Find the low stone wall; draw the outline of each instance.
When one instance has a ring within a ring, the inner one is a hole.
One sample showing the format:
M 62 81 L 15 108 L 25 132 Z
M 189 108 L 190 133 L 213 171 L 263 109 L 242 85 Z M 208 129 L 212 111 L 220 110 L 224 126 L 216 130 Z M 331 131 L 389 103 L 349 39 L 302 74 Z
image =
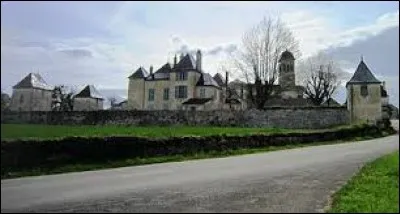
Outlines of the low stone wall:
M 81 125 L 85 124 L 100 125 L 109 124 L 132 125 L 203 125 L 226 126 L 265 127 L 269 127 L 299 129 L 314 129 L 325 128 L 345 124 L 349 124 L 349 114 L 346 108 L 342 107 L 301 107 L 293 108 L 271 107 L 264 110 L 229 111 L 225 110 L 209 111 L 170 111 L 166 110 L 154 111 L 92 111 L 86 112 L 82 111 L 64 112 L 2 112 L 1 117 L 1 123 L 20 123 L 43 124 L 77 124 Z

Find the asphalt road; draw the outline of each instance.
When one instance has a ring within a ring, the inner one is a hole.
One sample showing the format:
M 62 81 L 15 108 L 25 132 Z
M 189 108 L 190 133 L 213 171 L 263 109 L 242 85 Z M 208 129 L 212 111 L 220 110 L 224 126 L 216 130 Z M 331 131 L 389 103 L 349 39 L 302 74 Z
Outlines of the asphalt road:
M 159 212 L 319 212 L 327 203 L 329 195 L 340 187 L 366 162 L 393 151 L 398 150 L 399 146 L 399 135 L 387 137 L 368 141 L 294 149 L 233 157 L 160 164 L 95 171 L 5 180 L 1 180 L 1 212 Z

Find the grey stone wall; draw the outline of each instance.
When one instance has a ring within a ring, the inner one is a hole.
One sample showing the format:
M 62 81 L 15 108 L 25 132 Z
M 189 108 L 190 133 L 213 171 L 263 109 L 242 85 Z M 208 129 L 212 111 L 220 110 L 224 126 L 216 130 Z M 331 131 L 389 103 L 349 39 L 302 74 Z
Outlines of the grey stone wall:
M 85 112 L 83 111 L 65 112 L 2 112 L 1 119 L 1 123 L 24 123 L 47 124 L 96 124 L 100 125 L 109 124 L 132 125 L 203 125 L 226 126 L 261 127 L 269 127 L 299 129 L 312 129 L 332 127 L 338 125 L 349 124 L 350 120 L 348 110 L 344 107 L 301 107 L 293 108 L 271 107 L 263 111 L 256 110 L 236 111 L 219 110 L 211 111 L 170 111 L 166 110 L 154 111 L 92 111 Z
M 52 91 L 48 90 L 39 89 L 31 88 L 26 88 L 21 89 L 14 89 L 13 92 L 11 99 L 10 106 L 10 110 L 15 111 L 50 111 L 51 109 L 52 95 Z

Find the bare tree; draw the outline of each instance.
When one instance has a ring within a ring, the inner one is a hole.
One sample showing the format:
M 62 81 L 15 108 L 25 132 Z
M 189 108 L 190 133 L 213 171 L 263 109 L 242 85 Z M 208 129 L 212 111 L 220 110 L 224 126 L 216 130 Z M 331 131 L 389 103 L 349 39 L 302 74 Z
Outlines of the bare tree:
M 115 108 L 117 104 L 117 99 L 113 96 L 108 97 L 107 98 L 110 102 L 110 109 L 114 109 Z
M 242 39 L 242 46 L 232 57 L 233 66 L 234 70 L 242 73 L 244 78 L 247 82 L 248 98 L 250 104 L 258 109 L 262 109 L 272 93 L 273 93 L 273 85 L 277 83 L 279 57 L 283 51 L 288 50 L 298 57 L 300 54 L 297 41 L 290 31 L 280 19 L 270 18 L 265 18 L 258 24 L 245 33 Z
M 9 95 L 3 92 L 3 89 L 1 92 L 1 111 L 4 111 L 9 109 L 9 104 L 10 106 L 11 99 Z
M 73 109 L 73 97 L 74 91 L 75 90 L 71 89 L 68 91 L 67 87 L 63 85 L 59 85 L 61 86 L 55 86 L 53 90 L 52 97 L 52 107 L 51 107 L 53 111 L 72 111 Z
M 332 96 L 336 91 L 336 90 L 341 83 L 342 78 L 344 75 L 344 73 L 340 67 L 335 63 L 324 53 L 320 52 L 320 53 L 313 57 L 308 58 L 305 64 L 301 65 L 299 70 L 303 75 L 303 79 L 305 87 L 304 95 L 312 101 L 314 105 L 321 105 L 324 101 L 328 101 L 327 103 L 329 107 L 329 101 Z

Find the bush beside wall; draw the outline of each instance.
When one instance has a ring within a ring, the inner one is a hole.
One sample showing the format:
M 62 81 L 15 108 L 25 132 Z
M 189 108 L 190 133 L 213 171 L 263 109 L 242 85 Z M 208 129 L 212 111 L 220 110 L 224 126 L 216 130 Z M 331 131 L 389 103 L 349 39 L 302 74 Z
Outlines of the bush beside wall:
M 297 133 L 265 135 L 239 136 L 224 136 L 192 137 L 179 137 L 164 139 L 155 139 L 139 137 L 70 137 L 61 139 L 36 141 L 34 140 L 26 140 L 6 141 L 1 143 L 1 170 L 2 176 L 8 172 L 18 169 L 31 169 L 37 167 L 54 167 L 67 164 L 80 163 L 100 163 L 115 160 L 140 157 L 141 158 L 182 154 L 182 155 L 193 154 L 201 152 L 232 150 L 246 148 L 259 148 L 271 146 L 280 146 L 337 140 L 342 140 L 360 136 L 381 136 L 383 131 L 388 131 L 379 128 L 376 126 L 362 125 L 353 127 L 315 133 Z

